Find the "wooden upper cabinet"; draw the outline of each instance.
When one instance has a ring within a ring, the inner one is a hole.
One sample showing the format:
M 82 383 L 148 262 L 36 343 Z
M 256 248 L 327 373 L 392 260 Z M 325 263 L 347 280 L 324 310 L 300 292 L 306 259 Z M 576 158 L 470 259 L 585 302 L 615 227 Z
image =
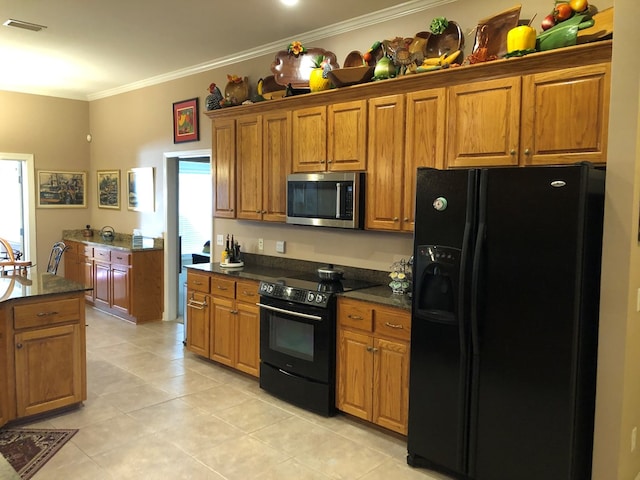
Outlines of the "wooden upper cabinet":
M 277 111 L 263 115 L 262 186 L 262 220 L 285 223 L 286 218 L 286 179 L 292 168 L 291 143 L 291 111 Z
M 520 127 L 520 111 L 521 81 L 520 77 L 511 77 L 502 79 L 483 81 L 449 87 L 447 116 L 448 118 L 446 168 L 456 167 L 511 166 L 518 165 L 518 158 Z
M 326 114 L 327 110 L 326 106 L 319 106 L 294 110 L 292 116 L 293 171 L 298 173 L 305 172 L 315 172 L 324 171 L 326 167 L 327 157 L 327 127 Z
M 236 170 L 238 186 L 237 191 L 237 208 L 236 217 L 240 219 L 258 220 L 262 219 L 262 191 L 263 187 L 262 170 L 262 116 L 256 115 L 237 117 L 236 124 Z
M 212 176 L 214 197 L 213 198 L 213 209 L 215 217 L 226 218 L 235 218 L 235 162 L 236 158 L 235 123 L 234 119 L 224 118 L 226 119 L 213 119 L 212 124 Z
M 522 111 L 522 132 L 521 136 L 522 160 L 523 165 L 554 164 L 562 164 L 586 161 L 597 163 L 606 163 L 610 89 L 610 63 L 604 63 L 523 76 Z
M 368 109 L 368 158 L 366 196 L 366 229 L 373 229 L 399 231 L 401 227 L 403 178 L 404 120 L 404 95 L 390 95 L 369 100 Z
M 366 171 L 367 123 L 367 100 L 356 100 L 358 101 L 347 102 L 329 105 L 327 119 L 327 151 L 328 156 L 327 169 L 331 171 Z
M 401 230 L 406 231 L 413 231 L 415 220 L 415 197 L 416 171 L 418 167 L 444 168 L 445 143 L 446 139 L 446 88 L 441 88 L 408 93 L 406 97 L 406 121 L 404 166 L 403 211 L 401 219 Z

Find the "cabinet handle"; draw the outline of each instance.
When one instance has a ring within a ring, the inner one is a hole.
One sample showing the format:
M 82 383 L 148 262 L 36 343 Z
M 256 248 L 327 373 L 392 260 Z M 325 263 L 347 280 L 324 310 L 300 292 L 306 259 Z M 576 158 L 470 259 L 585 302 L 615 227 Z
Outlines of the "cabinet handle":
M 513 156 L 517 155 L 516 154 L 516 150 L 515 149 L 511 149 L 510 151 L 510 155 Z
M 196 285 L 203 285 L 203 282 L 197 281 L 192 282 Z
M 198 310 L 203 310 L 207 307 L 207 303 L 206 300 L 202 302 L 195 301 L 192 297 L 192 299 L 189 299 L 187 306 Z
M 255 214 L 256 213 L 259 214 L 262 212 L 260 210 L 256 210 Z
M 356 315 L 350 315 L 352 314 L 348 315 L 348 318 L 355 320 L 363 320 L 363 317 Z
M 260 213 L 265 214 L 268 212 L 265 210 L 264 210 Z
M 373 351 L 373 347 L 369 346 L 367 346 L 367 350 L 368 352 L 372 352 Z
M 221 291 L 229 290 L 227 289 L 229 288 L 225 287 L 218 285 L 217 288 L 219 290 L 223 290 Z
M 327 163 L 332 163 L 332 160 L 328 160 Z
M 60 312 L 55 311 L 51 311 L 49 312 L 41 312 L 37 313 L 37 316 L 40 317 L 51 316 L 56 315 Z
M 236 310 L 231 310 L 230 313 L 236 315 L 234 314 L 238 314 L 238 311 Z
M 396 222 L 400 219 L 397 217 L 393 217 L 393 221 Z
M 251 292 L 245 291 L 244 291 L 241 293 L 245 296 L 251 297 L 255 296 L 255 294 Z
M 531 152 L 529 148 L 526 148 L 524 152 L 527 156 L 531 154 Z
M 20 349 L 24 346 L 23 345 L 22 343 L 18 343 L 17 345 L 16 343 L 16 348 L 19 349 Z
M 388 327 L 396 329 L 402 329 L 404 328 L 402 324 L 392 324 L 388 322 L 385 322 L 385 325 Z
M 402 220 L 405 222 L 409 222 L 409 218 L 407 217 L 406 217 Z

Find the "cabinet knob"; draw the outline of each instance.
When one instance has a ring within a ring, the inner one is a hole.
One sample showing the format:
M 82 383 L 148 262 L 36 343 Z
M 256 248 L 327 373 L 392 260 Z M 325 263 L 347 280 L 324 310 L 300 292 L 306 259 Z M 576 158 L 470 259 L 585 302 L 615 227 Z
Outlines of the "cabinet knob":
M 265 210 L 264 210 L 260 213 L 265 214 L 268 212 Z
M 332 163 L 332 160 L 327 160 L 327 163 Z
M 406 217 L 402 220 L 405 222 L 409 222 L 409 218 L 407 217 Z
M 256 210 L 255 214 L 256 213 L 259 214 L 262 212 L 260 210 Z
M 16 346 L 17 349 L 21 349 L 23 346 L 23 344 L 22 343 L 18 343 Z
M 517 155 L 516 154 L 516 150 L 515 149 L 511 149 L 510 151 L 510 155 L 513 156 Z
M 400 219 L 397 217 L 393 217 L 393 221 L 396 222 Z
M 531 152 L 529 148 L 525 149 L 524 153 L 526 154 L 524 155 L 531 155 Z

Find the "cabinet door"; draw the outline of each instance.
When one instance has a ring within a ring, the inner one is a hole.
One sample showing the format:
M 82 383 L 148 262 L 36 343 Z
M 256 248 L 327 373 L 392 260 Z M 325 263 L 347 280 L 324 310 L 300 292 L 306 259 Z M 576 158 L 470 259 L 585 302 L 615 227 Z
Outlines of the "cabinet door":
M 262 116 L 243 116 L 236 119 L 236 146 L 237 200 L 237 218 L 241 219 L 258 220 L 262 219 L 262 190 L 263 186 L 262 177 Z
M 606 163 L 610 89 L 610 63 L 592 65 L 523 76 L 523 84 L 521 154 L 522 161 L 525 165 L 562 164 L 586 161 L 597 163 Z
M 235 158 L 236 154 L 235 147 L 235 120 L 231 119 L 219 119 L 212 121 L 212 176 L 214 197 L 213 200 L 213 206 L 214 216 L 220 218 L 235 218 Z
M 263 116 L 263 148 L 262 159 L 263 163 L 262 176 L 262 193 L 263 197 L 262 204 L 262 220 L 267 221 L 284 223 L 286 219 L 286 179 L 292 168 L 291 143 L 291 111 L 270 113 Z
M 372 421 L 373 379 L 373 345 L 371 336 L 360 334 L 347 330 L 340 329 L 338 336 L 337 398 L 337 406 L 340 410 L 366 420 Z
M 112 265 L 111 277 L 112 287 L 112 307 L 122 313 L 127 314 L 131 311 L 131 296 L 130 291 L 131 287 L 130 282 L 130 268 L 126 266 Z
M 209 296 L 190 290 L 187 293 L 186 313 L 187 317 L 186 326 L 187 328 L 186 349 L 194 353 L 208 358 L 210 351 L 209 345 L 210 339 L 210 315 Z
M 416 171 L 418 167 L 444 168 L 444 159 L 446 134 L 446 90 L 442 88 L 409 93 L 406 97 L 406 119 L 404 185 L 403 192 L 401 230 L 406 231 L 413 231 L 415 220 L 415 197 Z
M 14 334 L 15 350 L 16 397 L 17 413 L 19 417 L 36 414 L 77 403 L 83 401 L 81 329 L 78 324 L 32 330 Z
M 259 377 L 259 346 L 260 324 L 259 308 L 255 304 L 240 302 L 236 302 L 236 325 L 235 336 L 236 358 L 235 368 L 256 377 Z
M 327 155 L 327 147 L 326 136 L 327 132 L 326 123 L 326 106 L 320 106 L 296 110 L 293 113 L 292 137 L 293 149 L 293 171 L 297 173 L 304 172 L 317 172 L 324 171 L 326 167 Z
M 393 95 L 369 100 L 368 111 L 368 165 L 366 199 L 366 229 L 393 230 L 398 231 L 401 227 L 400 217 L 402 208 L 404 128 L 405 117 L 404 112 L 404 99 L 402 95 Z
M 67 249 L 64 253 L 63 257 L 64 263 L 64 275 L 67 279 L 81 283 L 81 278 L 79 264 L 79 256 L 78 254 L 79 244 L 75 242 L 66 241 Z
M 373 392 L 374 392 L 372 421 L 381 426 L 406 435 L 407 431 L 408 408 L 409 370 L 409 350 L 408 343 L 396 340 L 392 341 L 376 338 L 374 342 L 374 368 Z
M 447 115 L 448 119 L 446 164 L 447 168 L 458 167 L 504 166 L 518 166 L 520 123 L 521 77 L 491 80 L 453 86 L 449 88 Z
M 85 300 L 90 303 L 94 303 L 94 263 L 91 257 L 84 256 L 80 256 L 80 266 L 79 264 L 80 281 L 87 287 L 92 289 L 85 291 Z
M 349 171 L 366 170 L 367 119 L 367 104 L 365 99 L 356 101 L 329 105 L 327 119 L 328 130 L 327 143 L 328 170 L 335 171 Z
M 109 308 L 111 303 L 111 292 L 110 283 L 111 271 L 110 264 L 108 264 L 96 261 L 94 264 L 94 301 L 97 306 L 102 307 Z
M 233 367 L 235 363 L 235 359 L 234 355 L 235 349 L 235 344 L 234 340 L 235 332 L 235 312 L 234 307 L 235 301 L 227 298 L 214 297 L 210 297 L 212 306 L 210 340 L 210 358 L 223 364 Z

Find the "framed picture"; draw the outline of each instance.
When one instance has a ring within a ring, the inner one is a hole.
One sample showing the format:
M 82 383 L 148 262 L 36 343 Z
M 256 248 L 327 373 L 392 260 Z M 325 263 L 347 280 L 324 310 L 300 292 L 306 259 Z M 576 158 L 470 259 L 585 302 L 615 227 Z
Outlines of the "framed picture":
M 173 129 L 174 143 L 181 143 L 199 140 L 199 129 L 198 98 L 195 98 L 173 103 Z
M 97 193 L 98 207 L 100 208 L 113 209 L 120 209 L 120 170 L 97 170 Z
M 39 170 L 37 173 L 37 188 L 38 196 L 36 205 L 40 208 L 86 208 L 86 192 L 86 172 L 52 171 Z
M 145 167 L 143 168 L 133 168 L 128 171 L 127 179 L 128 191 L 128 210 L 139 211 L 153 212 L 155 209 L 154 167 Z

